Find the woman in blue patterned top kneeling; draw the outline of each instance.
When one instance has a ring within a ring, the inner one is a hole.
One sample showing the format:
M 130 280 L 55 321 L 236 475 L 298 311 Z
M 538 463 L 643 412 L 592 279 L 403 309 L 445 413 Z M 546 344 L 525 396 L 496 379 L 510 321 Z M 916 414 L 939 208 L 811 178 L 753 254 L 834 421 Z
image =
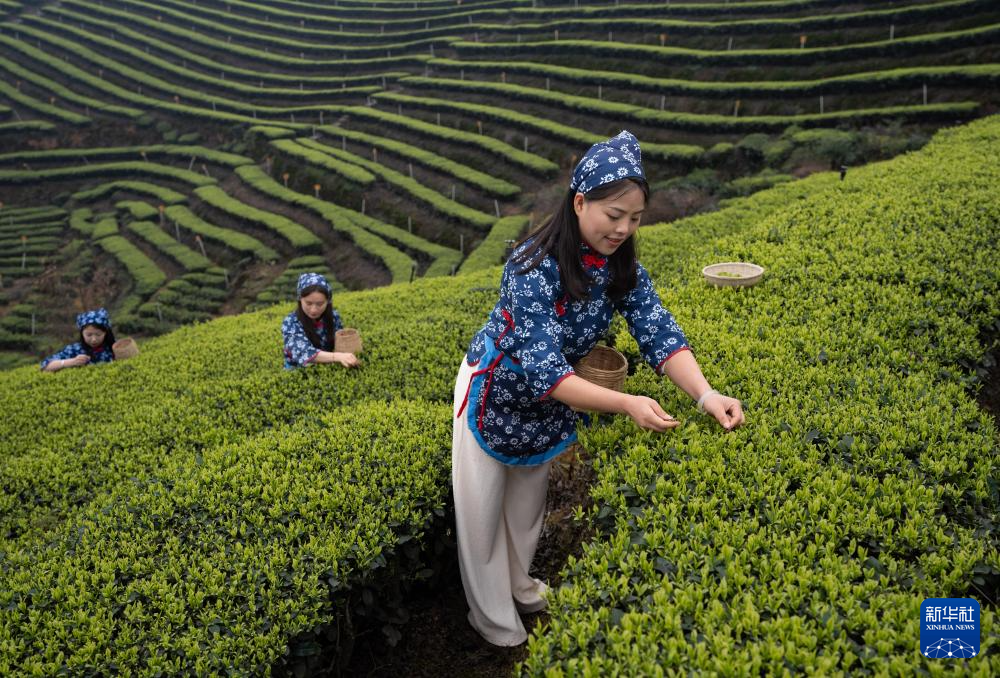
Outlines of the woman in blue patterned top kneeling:
M 58 352 L 42 361 L 41 370 L 48 372 L 56 372 L 64 368 L 78 367 L 112 362 L 114 358 L 112 347 L 115 341 L 108 312 L 104 307 L 79 314 L 76 320 L 77 327 L 80 332 L 79 341 L 68 345 Z
M 501 275 L 500 298 L 483 328 L 473 337 L 456 382 L 452 460 L 459 562 L 472 626 L 492 645 L 511 646 L 523 643 L 528 636 L 517 613 L 544 609 L 546 585 L 528 574 L 543 523 L 549 462 L 576 440 L 576 409 L 626 414 L 642 429 L 663 432 L 679 424 L 653 398 L 616 392 L 576 377 L 571 365 L 588 354 L 608 330 L 615 310 L 624 316 L 646 362 L 698 402 L 698 406 L 729 430 L 744 423 L 741 401 L 714 391 L 703 375 L 680 328 L 662 304 L 647 271 L 637 261 L 634 237 L 649 196 L 637 139 L 625 130 L 616 137 L 593 145 L 576 166 L 566 199 L 553 217 L 516 246 Z
M 296 309 L 287 315 L 281 324 L 284 344 L 284 368 L 289 369 L 320 363 L 337 363 L 346 367 L 356 367 L 359 363 L 357 357 L 351 353 L 333 351 L 336 331 L 343 328 L 340 315 L 331 305 L 332 289 L 325 277 L 317 273 L 303 273 L 298 280 Z

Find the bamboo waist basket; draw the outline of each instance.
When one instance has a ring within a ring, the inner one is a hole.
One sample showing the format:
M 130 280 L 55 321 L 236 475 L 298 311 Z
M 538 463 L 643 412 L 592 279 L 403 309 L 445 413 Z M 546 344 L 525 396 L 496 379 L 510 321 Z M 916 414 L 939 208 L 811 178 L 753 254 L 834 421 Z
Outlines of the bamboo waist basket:
M 619 392 L 623 390 L 628 364 L 626 358 L 615 349 L 607 346 L 597 345 L 573 367 L 577 376 L 596 384 Z
M 356 328 L 345 328 L 337 331 L 335 335 L 334 352 L 344 352 L 356 354 L 362 351 L 362 340 Z
M 135 356 L 139 354 L 139 350 L 136 342 L 130 337 L 125 337 L 115 342 L 112 346 L 113 353 L 116 360 L 124 360 Z

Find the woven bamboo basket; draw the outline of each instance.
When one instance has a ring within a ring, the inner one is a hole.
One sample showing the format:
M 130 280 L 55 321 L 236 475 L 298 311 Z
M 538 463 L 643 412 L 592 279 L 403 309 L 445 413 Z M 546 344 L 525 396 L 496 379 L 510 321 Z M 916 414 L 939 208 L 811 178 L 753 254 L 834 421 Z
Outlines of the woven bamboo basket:
M 363 347 L 362 341 L 357 329 L 351 328 L 344 328 L 336 332 L 335 337 L 335 343 L 334 352 L 345 352 L 355 354 L 360 353 Z
M 140 353 L 136 342 L 130 337 L 125 337 L 115 342 L 112 346 L 113 353 L 116 360 L 123 360 L 134 357 Z
M 601 345 L 597 345 L 573 367 L 577 376 L 596 384 L 619 392 L 623 390 L 628 364 L 626 358 L 619 352 L 613 348 Z
M 716 286 L 751 286 L 756 284 L 762 279 L 765 269 L 755 264 L 744 262 L 726 262 L 705 266 L 702 270 L 703 275 L 707 282 Z

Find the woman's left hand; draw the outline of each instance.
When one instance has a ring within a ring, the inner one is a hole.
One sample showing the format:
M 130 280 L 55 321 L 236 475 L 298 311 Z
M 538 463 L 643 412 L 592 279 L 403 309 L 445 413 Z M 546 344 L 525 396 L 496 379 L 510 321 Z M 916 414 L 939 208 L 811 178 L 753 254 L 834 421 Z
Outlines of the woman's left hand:
M 740 400 L 717 393 L 713 393 L 706 398 L 703 404 L 703 408 L 706 413 L 712 416 L 727 430 L 731 430 L 743 424 L 745 420 Z

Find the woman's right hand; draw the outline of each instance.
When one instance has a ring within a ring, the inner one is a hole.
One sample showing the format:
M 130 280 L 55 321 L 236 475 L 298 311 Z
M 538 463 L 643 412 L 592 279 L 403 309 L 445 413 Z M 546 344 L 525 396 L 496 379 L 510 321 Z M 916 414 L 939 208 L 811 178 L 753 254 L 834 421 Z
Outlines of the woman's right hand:
M 345 367 L 351 368 L 359 366 L 360 362 L 358 358 L 354 354 L 347 352 L 333 352 L 333 360 Z
M 645 396 L 629 396 L 626 408 L 626 413 L 641 429 L 662 432 L 677 427 L 680 422 L 665 412 L 656 400 Z
M 76 367 L 85 365 L 91 361 L 90 357 L 85 354 L 81 354 L 71 359 L 65 360 L 65 366 L 70 367 Z

